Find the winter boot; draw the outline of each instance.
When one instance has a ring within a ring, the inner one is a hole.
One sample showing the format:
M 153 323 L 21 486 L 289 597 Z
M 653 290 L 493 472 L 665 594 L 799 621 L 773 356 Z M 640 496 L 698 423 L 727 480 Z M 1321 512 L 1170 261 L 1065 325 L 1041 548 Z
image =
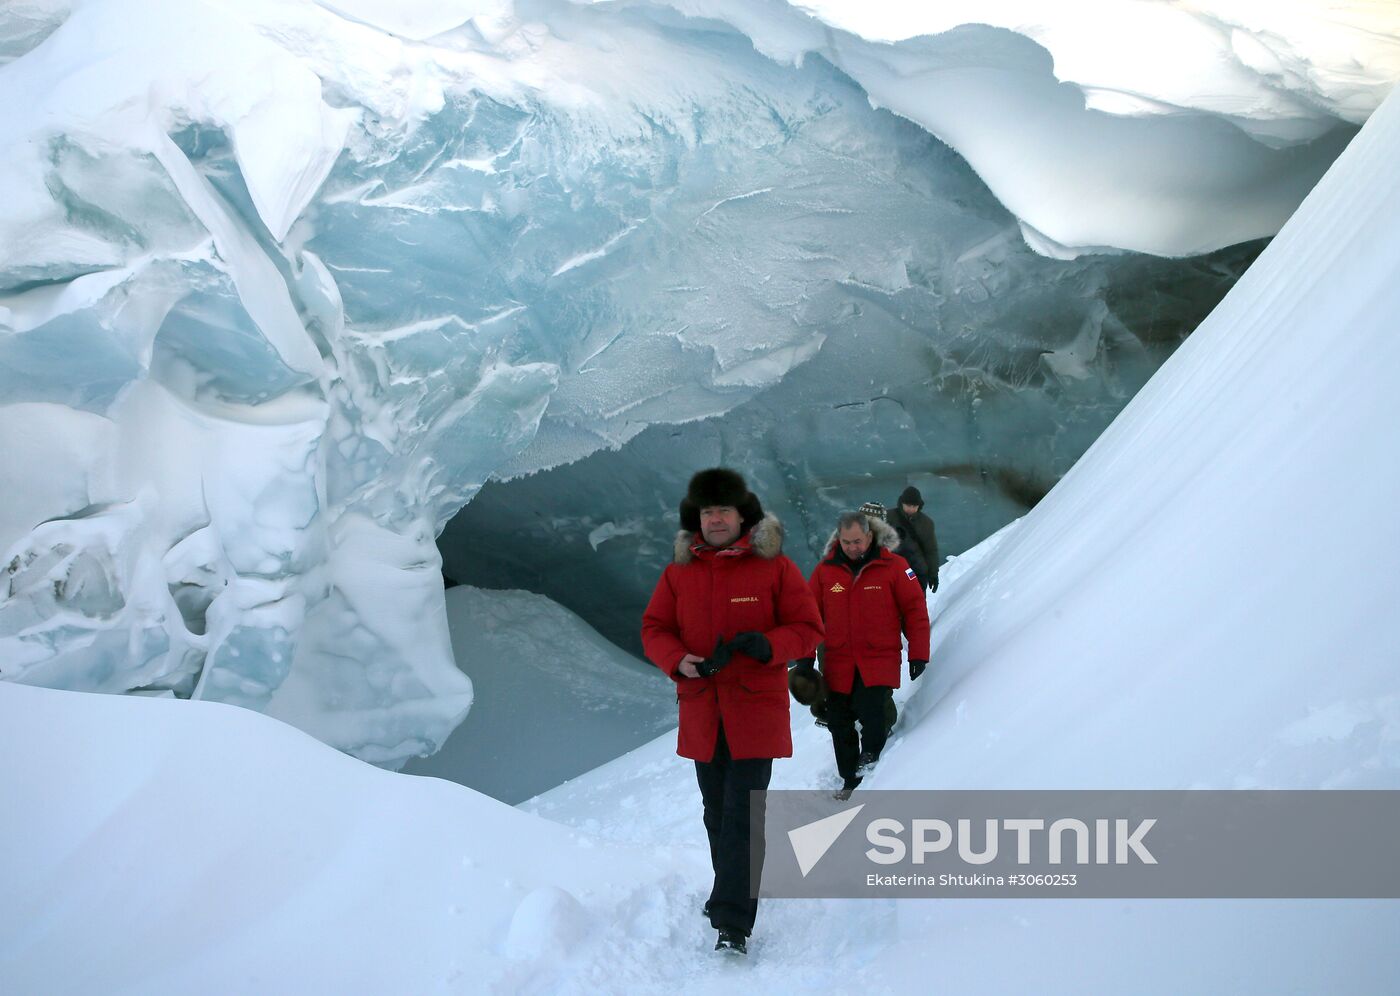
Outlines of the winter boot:
M 720 929 L 718 933 L 718 937 L 715 950 L 737 955 L 743 955 L 747 953 L 747 937 L 739 931 Z
M 863 751 L 860 755 L 858 759 L 856 771 L 856 780 L 860 781 L 872 771 L 878 762 L 878 758 L 867 751 Z

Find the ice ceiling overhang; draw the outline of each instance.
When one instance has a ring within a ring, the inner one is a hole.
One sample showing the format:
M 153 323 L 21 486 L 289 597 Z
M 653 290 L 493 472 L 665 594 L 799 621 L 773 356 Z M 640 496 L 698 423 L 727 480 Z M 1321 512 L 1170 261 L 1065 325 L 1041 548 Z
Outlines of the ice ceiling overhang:
M 692 17 L 714 18 L 745 33 L 760 51 L 778 61 L 799 62 L 809 54 L 821 55 L 861 84 L 874 104 L 909 118 L 958 150 L 1021 223 L 1032 246 L 1051 255 L 1118 248 L 1167 255 L 1195 254 L 1275 232 L 1339 150 L 1334 143 L 1299 149 L 1344 123 L 1359 124 L 1376 108 L 1400 73 L 1400 37 L 1394 8 L 1372 3 L 1318 5 L 1307 0 L 1203 0 L 1094 0 L 1063 4 L 1016 0 L 964 3 L 828 0 L 787 4 L 726 0 L 675 0 L 667 5 Z
M 1381 7 L 1215 4 L 971 5 L 893 16 L 894 5 L 458 3 L 109 2 L 11 3 L 0 17 L 0 444 L 5 452 L 0 537 L 8 572 L 0 596 L 0 677 L 63 687 L 198 695 L 263 708 L 368 759 L 390 764 L 439 744 L 470 702 L 470 689 L 450 660 L 434 534 L 489 479 L 561 464 L 629 441 L 650 424 L 688 422 L 734 409 L 810 360 L 844 329 L 851 302 L 828 288 L 895 295 L 924 280 L 933 299 L 952 277 L 987 295 L 991 264 L 1015 255 L 985 208 L 947 224 L 977 193 L 966 178 L 909 168 L 927 149 L 865 101 L 915 122 L 962 153 L 1039 253 L 1070 258 L 1087 248 L 1192 254 L 1274 232 L 1400 73 L 1396 26 Z M 1106 327 L 1075 316 L 1053 364 L 1072 378 Z

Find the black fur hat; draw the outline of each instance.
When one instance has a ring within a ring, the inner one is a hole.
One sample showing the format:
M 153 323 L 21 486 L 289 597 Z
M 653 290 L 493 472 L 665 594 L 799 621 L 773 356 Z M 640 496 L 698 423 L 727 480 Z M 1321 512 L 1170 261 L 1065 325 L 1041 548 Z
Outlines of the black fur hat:
M 824 679 L 821 673 L 812 669 L 798 667 L 789 671 L 788 676 L 789 689 L 794 699 L 800 704 L 807 706 L 815 706 L 825 701 L 827 691 Z
M 764 512 L 758 499 L 748 488 L 744 478 L 736 472 L 727 468 L 719 467 L 699 471 L 690 480 L 685 498 L 680 503 L 681 529 L 694 533 L 700 532 L 700 509 L 713 506 L 733 506 L 739 511 L 741 518 L 741 533 L 745 533 L 764 518 Z

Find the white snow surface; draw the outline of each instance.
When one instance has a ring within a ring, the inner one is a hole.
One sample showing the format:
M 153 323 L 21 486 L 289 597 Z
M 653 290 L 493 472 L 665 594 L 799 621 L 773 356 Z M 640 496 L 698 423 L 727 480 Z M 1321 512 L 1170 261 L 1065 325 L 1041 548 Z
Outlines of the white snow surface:
M 448 783 L 376 771 L 265 717 L 215 704 L 98 696 L 0 684 L 0 738 L 6 818 L 0 822 L 0 988 L 14 992 L 407 991 L 697 992 L 922 989 L 936 983 L 960 991 L 1393 991 L 1400 982 L 1395 901 L 1053 901 L 764 903 L 748 961 L 716 959 L 697 911 L 709 876 L 691 764 L 674 757 L 671 734 L 515 810 Z M 1230 296 L 1045 502 L 951 571 L 934 602 L 934 664 L 919 684 L 901 690 L 902 721 L 871 782 L 875 787 L 1400 788 L 1400 697 L 1391 611 L 1400 592 L 1391 564 L 1400 545 L 1400 470 L 1390 438 L 1400 407 L 1389 376 L 1400 364 L 1392 317 L 1400 310 L 1400 100 L 1386 103 Z M 775 787 L 831 785 L 829 740 L 795 709 L 796 758 L 776 763 Z
M 320 5 L 353 21 L 359 21 L 405 39 L 421 41 L 462 26 L 477 17 L 509 15 L 512 7 L 511 0 L 399 0 L 390 4 L 380 0 L 316 0 Z
M 1163 113 L 1191 109 L 1239 116 L 1246 130 L 1254 120 L 1269 135 L 1268 119 L 1306 119 L 1321 110 L 1360 124 L 1377 107 L 1400 72 L 1400 40 L 1395 35 L 1395 12 L 1392 4 L 1369 2 L 1316 3 L 1311 0 L 1085 0 L 1073 4 L 1049 5 L 1021 0 L 989 0 L 977 4 L 973 13 L 967 4 L 911 4 L 893 0 L 796 0 L 792 5 L 831 26 L 873 42 L 894 43 L 943 32 L 965 23 L 981 23 L 1021 33 L 1045 47 L 1054 56 L 1056 77 L 1083 89 L 1089 106 L 1112 113 Z

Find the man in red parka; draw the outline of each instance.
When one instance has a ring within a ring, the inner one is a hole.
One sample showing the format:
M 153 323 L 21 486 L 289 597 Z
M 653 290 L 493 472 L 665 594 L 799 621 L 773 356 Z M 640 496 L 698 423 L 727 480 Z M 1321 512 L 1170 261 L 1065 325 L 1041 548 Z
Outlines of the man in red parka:
M 881 518 L 858 512 L 843 513 L 823 559 L 815 569 L 808 584 L 819 606 L 824 625 L 823 675 L 827 687 L 826 714 L 844 794 L 849 794 L 879 757 L 886 741 L 885 709 L 900 681 L 901 633 L 907 640 L 911 681 L 920 677 L 929 659 L 930 629 L 923 587 L 906 561 L 892 551 L 900 542 L 897 532 Z M 810 660 L 798 666 L 810 670 Z
M 645 611 L 641 633 L 647 658 L 675 681 L 680 716 L 678 754 L 695 761 L 715 879 L 705 910 L 719 937 L 715 948 L 744 953 L 758 907 L 750 886 L 750 792 L 768 788 L 774 758 L 792 756 L 786 661 L 812 656 L 823 632 L 817 606 L 796 565 L 781 552 L 783 532 L 777 518 L 766 515 L 740 475 L 723 467 L 696 473 L 680 506 L 681 529 L 676 538 L 673 562 L 665 568 Z M 755 841 L 756 868 L 762 868 L 764 841 Z

